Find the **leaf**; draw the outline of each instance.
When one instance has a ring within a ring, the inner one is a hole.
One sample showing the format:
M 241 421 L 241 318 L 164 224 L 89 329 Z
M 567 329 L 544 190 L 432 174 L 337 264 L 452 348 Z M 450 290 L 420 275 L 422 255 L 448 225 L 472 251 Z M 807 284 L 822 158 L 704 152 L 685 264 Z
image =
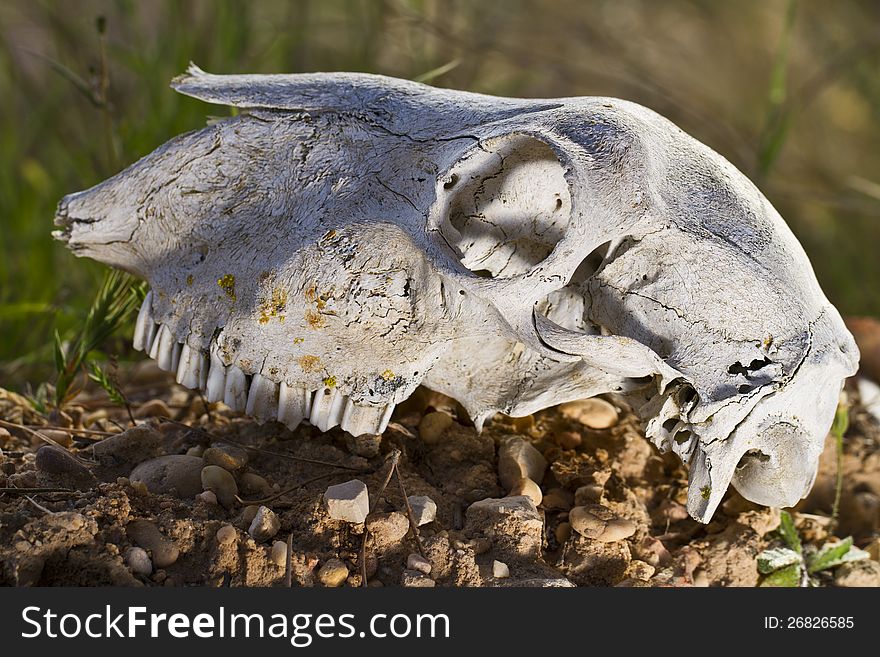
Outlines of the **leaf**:
M 801 563 L 796 563 L 775 571 L 763 579 L 759 585 L 761 587 L 799 587 L 801 582 Z
M 868 558 L 868 553 L 852 546 L 853 542 L 852 537 L 848 537 L 840 542 L 830 544 L 826 543 L 809 561 L 808 566 L 808 571 L 810 574 L 836 567 L 848 562 L 857 561 Z
M 61 339 L 57 329 L 54 331 L 54 358 L 56 370 L 59 374 L 65 369 L 65 361 L 64 352 Z
M 848 408 L 845 403 L 841 403 L 837 407 L 831 429 L 831 433 L 838 438 L 842 438 L 845 434 L 849 425 L 849 417 Z
M 778 530 L 782 538 L 788 547 L 793 550 L 798 554 L 802 554 L 803 552 L 800 538 L 794 524 L 791 514 L 787 511 L 783 510 L 780 515 L 780 525 Z
M 794 564 L 800 564 L 802 559 L 800 554 L 793 550 L 788 548 L 773 548 L 761 552 L 757 557 L 757 566 L 760 573 L 767 574 Z

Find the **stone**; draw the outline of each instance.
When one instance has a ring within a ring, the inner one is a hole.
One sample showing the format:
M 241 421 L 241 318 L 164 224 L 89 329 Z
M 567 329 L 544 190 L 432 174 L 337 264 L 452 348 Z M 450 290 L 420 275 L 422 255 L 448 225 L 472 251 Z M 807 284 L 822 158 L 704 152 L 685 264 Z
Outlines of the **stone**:
M 562 510 L 568 510 L 572 507 L 574 497 L 572 493 L 561 488 L 553 488 L 543 495 L 542 505 L 545 509 Z
M 522 478 L 513 486 L 509 492 L 509 496 L 515 496 L 524 495 L 530 498 L 535 505 L 535 506 L 539 506 L 543 499 L 543 494 L 540 487 L 535 482 L 528 478 Z
M 266 497 L 272 494 L 273 490 L 271 485 L 264 477 L 252 472 L 246 472 L 241 474 L 238 480 L 239 487 L 243 495 L 250 496 Z
M 49 487 L 60 487 L 83 491 L 89 490 L 97 484 L 96 478 L 87 467 L 63 449 L 52 445 L 45 445 L 37 450 L 34 463 L 36 470 L 36 474 L 39 485 Z
M 54 442 L 63 447 L 70 447 L 73 443 L 72 435 L 66 431 L 58 429 L 40 429 L 39 433 Z M 34 445 L 41 445 L 46 444 L 41 439 L 34 437 L 35 441 Z
M 607 524 L 604 531 L 596 540 L 604 542 L 613 542 L 623 540 L 632 536 L 635 532 L 636 526 L 633 521 L 626 519 L 611 519 Z
M 279 567 L 286 568 L 288 548 L 286 541 L 277 540 L 273 542 L 270 554 L 270 561 Z
M 214 505 L 218 504 L 218 500 L 216 494 L 212 491 L 204 491 L 196 496 L 196 499 L 203 502 L 207 504 Z
M 216 538 L 219 544 L 224 545 L 230 544 L 237 540 L 237 530 L 232 525 L 226 524 L 217 529 Z
M 371 514 L 366 521 L 366 526 L 375 542 L 377 549 L 381 552 L 394 547 L 400 543 L 406 535 L 410 527 L 408 518 L 404 513 L 396 512 Z
M 272 510 L 265 506 L 260 506 L 248 530 L 250 536 L 259 543 L 264 542 L 274 537 L 279 531 L 281 526 L 280 519 Z
M 144 403 L 133 412 L 135 418 L 141 419 L 144 418 L 157 418 L 162 417 L 169 418 L 173 418 L 173 414 L 166 403 L 160 399 L 154 399 Z
M 163 437 L 161 433 L 148 426 L 136 426 L 118 434 L 103 439 L 92 446 L 92 451 L 102 470 L 102 476 L 106 478 L 127 475 L 133 467 L 140 463 L 161 455 L 163 447 Z
M 436 519 L 437 505 L 430 497 L 422 495 L 410 495 L 407 499 L 412 511 L 415 522 L 419 527 L 432 522 Z
M 339 587 L 345 583 L 349 575 L 349 569 L 343 561 L 333 558 L 323 564 L 318 572 L 318 578 L 322 585 L 326 587 Z
M 407 556 L 406 568 L 409 570 L 417 571 L 429 576 L 432 569 L 432 565 L 428 560 L 417 553 L 412 553 Z
M 246 466 L 248 462 L 248 455 L 246 450 L 230 445 L 220 445 L 210 447 L 204 451 L 203 456 L 206 465 L 214 465 L 231 472 L 236 472 Z
M 494 559 L 492 566 L 492 574 L 494 578 L 499 579 L 508 578 L 510 575 L 510 571 L 508 565 L 505 563 Z
M 516 496 L 497 499 L 492 498 L 481 500 L 470 505 L 466 511 L 464 531 L 466 535 L 492 537 L 494 550 L 498 557 L 515 560 L 526 557 L 533 558 L 539 554 L 543 539 L 543 520 L 531 499 L 525 496 Z
M 864 549 L 869 555 L 872 560 L 880 562 L 880 538 L 876 538 L 868 544 Z
M 153 564 L 160 568 L 165 568 L 175 563 L 179 555 L 179 550 L 174 542 L 164 536 L 153 522 L 141 519 L 137 519 L 129 522 L 126 528 L 127 535 L 135 544 L 151 552 Z
M 513 437 L 504 441 L 499 448 L 498 457 L 498 467 L 499 479 L 504 489 L 510 491 L 522 478 L 528 478 L 537 483 L 541 482 L 547 467 L 547 462 L 543 455 L 526 440 L 518 437 Z
M 421 572 L 407 569 L 402 572 L 401 579 L 401 586 L 411 588 L 424 587 L 435 587 L 435 581 Z
M 569 511 L 569 522 L 572 529 L 587 538 L 593 539 L 597 539 L 605 530 L 607 522 L 598 516 L 587 507 L 583 506 L 576 506 Z
M 124 554 L 124 561 L 133 574 L 145 577 L 150 576 L 153 570 L 153 566 L 149 556 L 144 548 L 138 547 L 131 547 L 126 550 Z
M 599 430 L 611 428 L 617 425 L 619 417 L 618 411 L 611 403 L 599 398 L 592 398 L 564 403 L 559 406 L 560 413 L 570 420 L 578 422 L 589 428 Z
M 144 484 L 149 492 L 156 494 L 175 494 L 183 499 L 192 498 L 202 490 L 200 474 L 203 464 L 202 458 L 184 455 L 167 455 L 145 461 L 136 466 L 129 475 L 129 480 L 133 483 L 140 482 Z
M 242 509 L 239 517 L 236 523 L 243 529 L 248 529 L 259 511 L 260 505 L 248 505 Z
M 364 522 L 369 512 L 369 500 L 367 486 L 361 481 L 357 479 L 328 487 L 323 496 L 324 503 L 331 518 L 337 520 L 358 524 Z
M 834 575 L 834 585 L 841 587 L 880 587 L 880 563 L 869 559 L 846 563 L 836 569 Z
M 554 535 L 558 543 L 562 544 L 566 542 L 571 535 L 572 531 L 571 523 L 567 522 L 560 522 L 557 526 L 554 532 Z
M 654 566 L 644 561 L 638 560 L 632 560 L 627 566 L 623 576 L 640 581 L 647 581 L 652 577 L 656 570 Z
M 237 484 L 234 478 L 230 472 L 216 465 L 209 465 L 202 468 L 200 476 L 203 490 L 212 490 L 216 495 L 220 503 L 227 509 L 231 508 L 235 505 L 238 492 Z
M 382 434 L 372 434 L 368 433 L 357 436 L 345 433 L 345 440 L 348 451 L 358 456 L 366 458 L 372 458 L 378 455 L 380 451 L 382 439 Z
M 446 413 L 439 411 L 433 411 L 425 415 L 420 421 L 418 427 L 418 432 L 421 439 L 425 444 L 434 444 L 440 441 L 445 433 L 452 425 L 454 421 L 452 417 Z

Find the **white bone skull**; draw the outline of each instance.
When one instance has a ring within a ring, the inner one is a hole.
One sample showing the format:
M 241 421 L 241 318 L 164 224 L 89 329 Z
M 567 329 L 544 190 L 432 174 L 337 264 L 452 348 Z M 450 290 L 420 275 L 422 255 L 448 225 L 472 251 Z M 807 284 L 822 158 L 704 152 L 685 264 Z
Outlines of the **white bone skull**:
M 393 409 L 421 384 L 458 399 L 479 426 L 496 412 L 521 416 L 568 400 L 617 393 L 647 420 L 647 434 L 661 450 L 673 450 L 690 466 L 689 512 L 706 523 L 730 483 L 755 503 L 789 507 L 809 491 L 843 380 L 856 370 L 858 352 L 839 315 L 821 291 L 802 247 L 764 196 L 726 160 L 644 106 L 609 98 L 509 99 L 445 90 L 380 76 L 339 74 L 215 76 L 193 67 L 172 86 L 186 95 L 243 109 L 241 113 L 172 140 L 116 176 L 86 191 L 67 196 L 59 206 L 56 235 L 75 252 L 141 276 L 152 285 L 137 320 L 134 342 L 185 385 L 260 419 L 276 419 L 293 428 L 305 419 L 322 430 L 338 425 L 352 434 L 382 433 Z

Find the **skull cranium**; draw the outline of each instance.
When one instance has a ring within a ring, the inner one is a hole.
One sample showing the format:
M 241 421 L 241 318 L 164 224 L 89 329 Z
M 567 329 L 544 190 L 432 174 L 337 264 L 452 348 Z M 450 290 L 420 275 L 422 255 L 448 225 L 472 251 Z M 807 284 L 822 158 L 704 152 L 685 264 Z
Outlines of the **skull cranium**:
M 67 196 L 59 205 L 57 234 L 73 251 L 144 277 L 152 287 L 138 318 L 134 342 L 186 385 L 262 419 L 276 419 L 294 427 L 305 419 L 324 430 L 337 425 L 354 434 L 382 432 L 394 407 L 422 384 L 457 398 L 479 426 L 497 411 L 520 416 L 566 401 L 607 393 L 619 394 L 647 420 L 647 434 L 662 450 L 675 450 L 690 466 L 689 511 L 707 522 L 731 481 L 746 498 L 769 505 L 792 505 L 809 490 L 843 379 L 854 372 L 859 357 L 853 340 L 820 289 L 806 255 L 781 218 L 756 188 L 726 160 L 643 106 L 608 98 L 507 99 L 439 89 L 379 76 L 340 74 L 214 76 L 193 67 L 172 85 L 183 94 L 241 108 L 242 113 L 171 141 L 116 176 L 86 191 Z

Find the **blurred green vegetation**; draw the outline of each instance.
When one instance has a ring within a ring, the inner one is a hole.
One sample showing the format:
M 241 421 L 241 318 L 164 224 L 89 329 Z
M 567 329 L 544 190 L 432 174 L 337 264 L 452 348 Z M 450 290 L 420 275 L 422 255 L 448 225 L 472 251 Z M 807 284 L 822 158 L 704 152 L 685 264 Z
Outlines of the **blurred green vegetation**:
M 620 96 L 652 107 L 727 157 L 759 184 L 805 245 L 825 291 L 844 314 L 880 314 L 880 258 L 876 257 L 880 220 L 880 3 L 870 0 L 841 3 L 799 2 L 792 0 L 697 1 L 607 0 L 582 1 L 348 0 L 82 1 L 6 0 L 0 8 L 0 386 L 18 388 L 51 372 L 54 328 L 68 336 L 83 322 L 101 275 L 100 265 L 76 259 L 50 238 L 55 204 L 66 193 L 89 187 L 136 160 L 176 134 L 202 126 L 208 114 L 226 111 L 174 94 L 167 85 L 191 60 L 213 73 L 343 70 L 375 72 L 493 94 L 542 97 L 588 95 Z M 125 352 L 123 338 L 107 350 Z

